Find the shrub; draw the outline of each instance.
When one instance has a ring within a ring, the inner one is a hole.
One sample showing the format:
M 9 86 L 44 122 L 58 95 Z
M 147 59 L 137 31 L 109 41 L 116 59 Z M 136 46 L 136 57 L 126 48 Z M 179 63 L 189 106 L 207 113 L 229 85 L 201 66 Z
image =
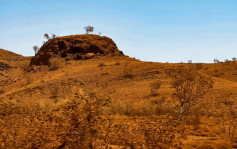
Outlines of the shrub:
M 28 85 L 32 83 L 33 81 L 30 77 L 29 75 L 25 75 L 24 77 L 25 81 L 25 85 Z
M 175 104 L 174 106 L 173 102 L 167 101 L 168 100 L 164 98 L 166 97 L 161 96 L 163 97 L 161 97 L 151 100 L 151 104 L 155 107 L 155 111 L 154 111 L 156 115 L 164 115 L 169 114 L 175 116 L 177 116 L 177 112 L 175 110 Z
M 162 84 L 163 83 L 159 80 L 155 81 L 150 84 L 150 95 L 153 96 L 157 96 L 158 94 L 157 95 L 157 90 L 160 89 L 160 88 Z
M 103 63 L 99 63 L 98 66 L 98 67 L 102 67 L 106 66 L 106 64 L 102 62 Z
M 237 127 L 237 105 L 235 101 L 233 101 L 227 97 L 222 97 L 228 99 L 221 99 L 217 104 L 218 108 L 216 109 L 215 110 L 216 117 L 217 121 L 217 125 L 218 125 L 220 129 L 223 133 L 227 141 L 234 141 L 232 140 L 236 139 L 236 135 L 235 135 Z
M 214 59 L 214 63 L 219 63 L 220 61 L 218 59 Z
M 21 63 L 20 67 L 24 73 L 26 71 L 29 69 L 29 62 L 24 62 L 22 63 Z
M 179 104 L 180 121 L 182 122 L 182 118 L 183 114 L 188 112 L 189 111 L 191 107 L 195 106 L 198 102 L 198 100 L 206 94 L 213 86 L 213 81 L 209 78 L 205 76 L 198 74 L 196 70 L 192 69 L 186 69 L 182 68 L 177 70 L 176 71 L 173 77 L 172 86 L 175 90 L 175 92 L 173 95 L 174 98 L 178 100 Z
M 197 70 L 199 70 L 203 68 L 203 64 L 202 63 L 198 63 L 195 65 Z
M 66 137 L 66 142 L 70 143 L 69 144 L 68 147 L 71 148 L 77 148 L 79 144 L 82 148 L 94 148 L 93 145 L 96 139 L 100 134 L 100 127 L 102 127 L 104 122 L 105 121 L 103 116 L 102 115 L 102 107 L 106 106 L 109 102 L 109 99 L 104 99 L 97 97 L 94 93 L 90 93 L 88 96 L 82 91 L 83 90 L 76 87 L 72 90 L 72 92 L 62 104 L 61 108 L 62 108 L 63 113 L 65 113 L 63 118 L 66 123 L 68 123 L 68 133 Z
M 60 60 L 55 58 L 50 61 L 50 65 L 49 70 L 52 71 L 57 70 L 60 66 Z
M 118 62 L 116 62 L 115 65 L 120 65 L 120 63 Z
M 215 147 L 211 144 L 205 144 L 203 143 L 196 148 L 198 149 L 215 149 Z
M 123 78 L 128 78 L 129 79 L 134 78 L 134 75 L 132 73 L 132 68 L 125 67 L 123 73 Z
M 135 106 L 134 104 L 130 103 L 126 103 L 119 101 L 111 101 L 111 102 L 105 110 L 104 108 L 104 112 L 109 115 L 118 115 L 135 116 L 146 116 L 155 115 L 156 113 L 156 105 L 152 104 L 154 103 L 148 103 L 150 102 L 140 104 Z
M 185 121 L 186 124 L 192 125 L 195 130 L 197 130 L 199 127 L 201 123 L 201 119 L 202 113 L 198 110 L 200 110 L 200 108 L 198 105 L 197 107 L 192 109 L 189 113 L 190 113 L 189 116 L 186 117 L 184 121 Z
M 5 93 L 5 91 L 3 87 L 0 87 L 0 95 Z
M 57 103 L 58 101 L 57 97 L 59 96 L 60 88 L 59 89 L 58 85 L 53 86 L 50 90 L 50 98 L 54 99 L 54 102 Z

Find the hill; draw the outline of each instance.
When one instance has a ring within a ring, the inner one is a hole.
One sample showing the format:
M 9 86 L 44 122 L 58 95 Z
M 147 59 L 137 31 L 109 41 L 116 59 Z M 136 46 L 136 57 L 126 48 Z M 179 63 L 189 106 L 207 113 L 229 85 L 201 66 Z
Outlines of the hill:
M 172 64 L 166 63 L 144 62 L 123 55 L 117 48 L 113 41 L 106 37 L 102 37 L 91 35 L 86 35 L 86 39 L 82 39 L 83 36 L 75 35 L 77 36 L 67 36 L 49 40 L 40 50 L 36 56 L 32 58 L 31 62 L 20 56 L 28 64 L 42 65 L 41 68 L 34 71 L 25 71 L 24 64 L 19 63 L 18 67 L 10 72 L 4 71 L 9 77 L 3 79 L 6 83 L 1 85 L 2 89 L 0 97 L 1 103 L 0 113 L 2 117 L 0 121 L 0 129 L 3 135 L 0 137 L 1 147 L 12 146 L 14 148 L 21 146 L 25 148 L 39 147 L 44 148 L 59 148 L 63 146 L 67 148 L 77 148 L 78 142 L 86 146 L 92 142 L 95 147 L 99 146 L 103 147 L 110 146 L 114 148 L 118 147 L 143 148 L 204 148 L 205 146 L 211 148 L 231 148 L 236 146 L 237 135 L 234 133 L 232 138 L 226 137 L 234 131 L 228 132 L 228 128 L 235 130 L 232 124 L 228 123 L 227 119 L 236 120 L 234 115 L 230 113 L 229 109 L 235 110 L 235 102 L 237 99 L 237 63 L 233 62 L 212 64 Z M 177 69 L 189 69 L 193 68 L 201 75 L 209 77 L 214 81 L 213 89 L 200 99 L 200 103 L 192 108 L 185 116 L 184 124 L 180 125 L 178 119 L 177 101 L 173 97 L 175 90 L 172 86 L 172 75 Z M 71 54 L 85 55 L 88 53 L 101 53 L 90 59 L 72 59 L 66 57 Z M 161 82 L 160 89 L 157 90 L 155 95 L 151 95 L 151 85 L 157 81 Z M 87 51 L 79 52 L 82 48 L 76 48 L 76 52 L 72 51 L 81 40 L 85 40 L 87 45 L 83 45 Z M 93 51 L 94 48 L 88 48 L 91 43 L 95 45 L 106 52 L 97 51 Z M 47 49 L 51 49 L 51 54 L 44 63 L 44 54 L 48 55 Z M 57 58 L 57 64 L 46 66 L 51 62 L 51 58 Z M 64 44 L 58 44 L 67 42 L 68 48 L 62 48 Z M 58 51 L 53 51 L 57 44 L 60 47 Z M 10 54 L 14 60 L 15 54 Z M 9 134 L 15 137 L 8 137 Z M 9 75 L 14 73 L 14 77 Z M 101 38 L 106 41 L 100 41 Z M 15 63 L 19 62 L 15 59 Z
M 14 53 L 13 52 L 2 49 L 0 49 L 0 81 L 3 83 L 6 79 L 11 78 L 17 77 L 18 73 L 17 75 L 16 72 L 19 72 L 20 69 L 28 68 L 27 67 L 29 64 L 29 62 L 31 58 L 32 57 L 25 57 L 18 54 Z
M 18 54 L 14 53 L 13 52 L 2 49 L 0 49 L 0 60 L 12 61 L 16 61 L 24 59 L 24 57 Z
M 30 65 L 49 65 L 50 63 L 50 59 L 57 58 L 61 58 L 76 59 L 80 60 L 81 59 L 88 59 L 93 57 L 97 55 L 122 55 L 124 54 L 120 51 L 119 51 L 116 45 L 113 41 L 113 40 L 107 37 L 103 36 L 93 35 L 88 34 L 84 35 L 78 35 L 59 37 L 52 39 L 48 40 L 40 49 L 36 55 L 36 56 L 32 58 Z

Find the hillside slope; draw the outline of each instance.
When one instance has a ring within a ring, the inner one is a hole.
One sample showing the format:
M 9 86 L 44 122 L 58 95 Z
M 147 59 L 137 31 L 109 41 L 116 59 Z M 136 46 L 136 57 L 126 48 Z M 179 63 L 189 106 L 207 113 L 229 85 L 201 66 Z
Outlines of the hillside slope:
M 17 77 L 18 73 L 20 73 L 20 69 L 24 69 L 25 68 L 29 65 L 29 60 L 30 62 L 31 57 L 25 57 L 18 54 L 14 53 L 13 52 L 2 49 L 0 49 L 0 80 L 2 83 L 8 79 L 14 79 L 12 78 Z
M 24 110 L 29 108 L 35 120 L 37 118 L 35 110 L 45 109 L 43 117 L 54 113 L 46 113 L 52 111 L 69 99 L 79 96 L 73 90 L 79 90 L 80 94 L 87 95 L 91 97 L 96 96 L 103 100 L 110 99 L 110 105 L 103 110 L 106 115 L 110 115 L 110 120 L 114 120 L 113 130 L 110 130 L 111 135 L 109 143 L 111 145 L 129 146 L 128 142 L 133 145 L 136 144 L 147 144 L 141 129 L 149 126 L 156 127 L 168 133 L 161 134 L 167 137 L 162 143 L 167 147 L 175 146 L 176 141 L 182 142 L 181 145 L 184 148 L 195 148 L 205 146 L 212 146 L 218 148 L 224 147 L 229 148 L 236 145 L 235 141 L 226 141 L 225 136 L 218 127 L 220 126 L 215 120 L 216 112 L 212 112 L 221 107 L 219 104 L 226 100 L 237 101 L 237 63 L 233 62 L 213 64 L 172 64 L 166 63 L 144 62 L 125 56 L 119 54 L 111 56 L 103 54 L 86 60 L 78 59 L 80 60 L 62 58 L 57 61 L 56 66 L 42 66 L 38 69 L 34 71 L 26 71 L 25 66 L 30 64 L 29 58 L 25 58 L 2 50 L 3 55 L 9 56 L 6 60 L 9 66 L 17 68 L 2 71 L 6 77 L 2 78 L 0 101 L 9 102 L 14 106 L 4 111 L 4 115 L 17 124 L 15 118 L 24 113 Z M 179 68 L 195 68 L 201 74 L 206 75 L 213 78 L 214 86 L 212 90 L 202 98 L 202 102 L 196 107 L 192 109 L 190 116 L 187 116 L 184 127 L 176 126 L 176 122 L 177 111 L 176 107 L 177 103 L 173 98 L 174 89 L 171 86 L 172 79 L 169 74 Z M 43 147 L 53 147 L 62 145 L 64 137 L 58 136 L 59 140 L 41 143 Z M 162 83 L 161 87 L 157 92 L 157 96 L 151 96 L 151 84 L 158 80 Z M 48 119 L 40 126 L 46 130 L 50 129 L 58 120 L 52 123 Z M 181 128 L 185 128 L 184 137 L 178 139 L 177 135 Z M 4 129 L 4 136 L 7 136 L 8 130 L 11 130 L 11 126 L 6 125 Z M 19 128 L 18 133 L 24 134 L 28 129 L 22 125 L 22 129 Z M 31 132 L 33 139 L 41 133 L 41 128 L 36 132 Z M 16 113 L 11 113 L 12 108 L 14 110 L 22 106 L 24 108 Z M 117 136 L 119 127 L 122 131 L 129 134 L 122 133 L 121 136 Z M 50 133 L 50 137 L 47 139 L 55 138 L 54 133 Z M 39 119 L 34 124 L 38 126 Z M 22 141 L 20 137 L 15 140 Z M 38 137 L 40 140 L 44 135 Z M 200 115 L 195 116 L 196 112 Z M 45 131 L 42 134 L 50 132 Z M 10 111 L 7 115 L 6 112 Z M 57 110 L 53 112 L 57 113 Z

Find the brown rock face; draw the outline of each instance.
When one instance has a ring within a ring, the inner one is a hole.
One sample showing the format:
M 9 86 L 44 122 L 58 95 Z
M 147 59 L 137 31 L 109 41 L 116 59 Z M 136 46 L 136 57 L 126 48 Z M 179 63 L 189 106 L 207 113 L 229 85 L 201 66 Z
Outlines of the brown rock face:
M 85 35 L 76 35 L 60 37 L 53 39 L 51 39 L 44 44 L 40 49 L 36 55 L 31 60 L 30 65 L 49 65 L 50 63 L 50 59 L 55 58 L 79 59 L 89 59 L 97 55 L 107 55 L 112 56 L 119 55 L 123 55 L 123 52 L 118 50 L 117 46 L 116 45 L 113 41 L 113 40 L 109 38 L 104 36 L 92 35 L 87 34 Z

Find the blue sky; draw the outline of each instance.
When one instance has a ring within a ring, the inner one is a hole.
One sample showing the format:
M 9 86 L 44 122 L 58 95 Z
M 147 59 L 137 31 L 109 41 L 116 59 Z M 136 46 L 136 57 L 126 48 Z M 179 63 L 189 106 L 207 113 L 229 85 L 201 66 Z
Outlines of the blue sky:
M 116 43 L 119 49 L 127 55 L 146 61 L 167 62 L 186 62 L 191 59 L 194 62 L 213 62 L 214 57 L 221 60 L 237 57 L 237 0 L 14 0 L 8 1 L 4 0 L 0 0 L 0 48 L 15 52 L 25 56 L 30 56 L 34 55 L 33 46 L 37 45 L 40 47 L 45 39 L 43 37 L 44 33 L 53 33 L 60 36 L 75 34 L 85 34 L 84 27 L 90 25 L 95 27 L 94 34 L 102 33 L 102 35 L 112 38 Z

